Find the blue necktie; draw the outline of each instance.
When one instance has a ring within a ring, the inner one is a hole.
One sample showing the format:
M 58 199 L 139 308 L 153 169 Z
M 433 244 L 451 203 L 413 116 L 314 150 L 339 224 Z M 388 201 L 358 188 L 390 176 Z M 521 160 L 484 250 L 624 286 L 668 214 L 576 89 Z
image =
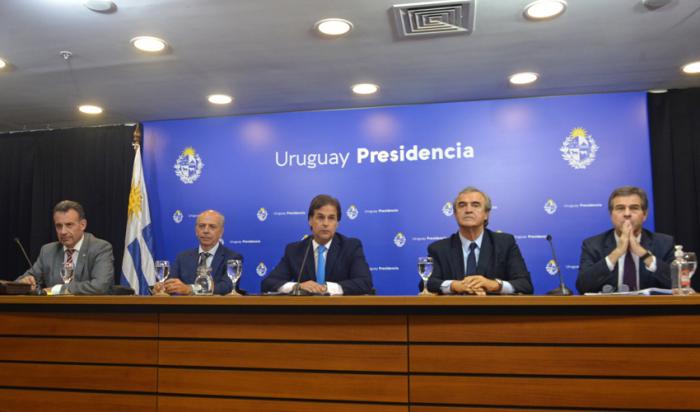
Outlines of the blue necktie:
M 324 253 L 327 248 L 323 245 L 319 245 L 317 249 L 318 256 L 317 261 L 316 279 L 317 283 L 321 284 L 325 284 L 325 258 Z
M 472 242 L 469 246 L 470 251 L 468 255 L 467 262 L 466 272 L 465 275 L 468 276 L 476 274 L 476 265 L 477 267 L 476 261 L 475 250 L 477 246 L 476 242 Z

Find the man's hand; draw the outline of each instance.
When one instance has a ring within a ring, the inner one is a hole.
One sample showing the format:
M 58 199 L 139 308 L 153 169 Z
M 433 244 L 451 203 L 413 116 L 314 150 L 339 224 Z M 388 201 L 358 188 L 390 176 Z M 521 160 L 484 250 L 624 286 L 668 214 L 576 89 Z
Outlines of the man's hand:
M 174 278 L 166 280 L 164 284 L 165 290 L 168 294 L 189 295 L 193 294 L 191 286 L 183 283 L 180 279 Z
M 302 283 L 298 286 L 302 289 L 312 293 L 317 293 L 321 294 L 326 292 L 327 290 L 326 286 L 311 280 Z
M 629 246 L 629 250 L 634 254 L 640 257 L 646 254 L 647 250 L 637 241 L 636 236 L 631 235 L 630 237 Z
M 33 276 L 29 275 L 19 279 L 18 282 L 21 283 L 29 284 L 31 285 L 31 289 L 33 292 L 36 288 L 36 280 Z
M 452 281 L 451 286 L 450 285 L 452 291 L 457 294 L 465 294 L 486 295 L 486 290 L 480 287 L 476 286 L 470 285 L 468 279 L 472 278 L 477 276 L 466 277 L 460 281 Z
M 465 277 L 464 281 L 466 282 L 467 287 L 476 290 L 482 290 L 489 293 L 495 293 L 501 290 L 501 285 L 497 281 L 493 280 L 481 275 L 472 275 L 474 276 Z
M 632 234 L 633 228 L 631 222 L 627 219 L 623 224 L 619 235 L 619 239 L 616 247 L 608 256 L 609 260 L 614 264 L 623 256 L 625 255 L 630 248 L 631 239 L 634 239 L 634 235 Z

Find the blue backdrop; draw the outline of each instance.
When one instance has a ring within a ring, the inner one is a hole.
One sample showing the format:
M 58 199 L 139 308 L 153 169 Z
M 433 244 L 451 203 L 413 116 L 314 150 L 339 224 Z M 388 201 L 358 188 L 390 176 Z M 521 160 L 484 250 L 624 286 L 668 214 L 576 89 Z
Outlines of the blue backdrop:
M 362 239 L 378 294 L 397 295 L 417 293 L 416 257 L 425 255 L 428 244 L 457 230 L 450 204 L 461 189 L 471 184 L 490 194 L 494 204 L 488 228 L 515 234 L 539 295 L 559 284 L 546 270 L 552 255 L 544 236 L 552 234 L 566 283 L 574 288 L 582 239 L 611 227 L 606 202 L 613 187 L 630 184 L 643 187 L 651 197 L 651 169 L 645 93 L 626 93 L 450 103 L 348 110 L 289 113 L 144 123 L 144 166 L 150 198 L 157 258 L 173 260 L 178 252 L 197 245 L 194 229 L 195 216 L 209 207 L 226 215 L 224 243 L 244 255 L 243 289 L 259 293 L 260 279 L 280 261 L 285 244 L 302 238 L 308 231 L 307 207 L 312 197 L 322 192 L 338 197 L 344 210 L 338 232 Z M 651 209 L 647 227 L 653 229 L 653 213 Z

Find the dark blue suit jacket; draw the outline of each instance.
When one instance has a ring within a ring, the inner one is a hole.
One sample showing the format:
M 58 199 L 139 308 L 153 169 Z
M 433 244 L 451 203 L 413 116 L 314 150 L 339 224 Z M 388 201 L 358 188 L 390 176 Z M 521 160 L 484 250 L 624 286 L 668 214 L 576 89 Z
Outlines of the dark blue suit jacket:
M 213 258 L 211 266 L 213 279 L 215 284 L 214 294 L 227 294 L 231 292 L 232 288 L 232 284 L 226 273 L 226 261 L 230 259 L 243 259 L 242 255 L 220 244 Z M 195 248 L 183 252 L 178 255 L 171 269 L 170 278 L 179 278 L 183 283 L 193 285 L 196 277 L 196 270 L 199 259 L 199 249 Z
M 327 255 L 326 262 L 326 281 L 340 284 L 345 295 L 353 295 L 370 294 L 373 288 L 371 275 L 360 240 L 346 237 L 336 232 Z M 309 280 L 316 280 L 316 274 L 313 246 L 308 246 L 313 242 L 310 236 L 303 240 L 287 245 L 282 259 L 267 277 L 263 279 L 261 286 L 261 292 L 274 292 L 287 282 L 297 282 L 304 255 L 308 254 L 302 271 L 301 282 Z
M 480 250 L 476 273 L 491 279 L 496 278 L 510 282 L 516 293 L 532 294 L 533 290 L 530 275 L 514 237 L 510 234 L 493 232 L 485 228 Z M 464 258 L 461 241 L 458 233 L 455 233 L 448 238 L 437 241 L 428 246 L 428 255 L 433 258 L 434 263 L 433 272 L 428 282 L 428 290 L 435 293 L 440 293 L 440 286 L 444 280 L 460 280 L 464 278 L 465 268 Z
M 614 236 L 614 228 L 605 232 L 587 239 L 583 241 L 576 287 L 580 294 L 600 292 L 604 285 L 610 285 L 616 288 L 618 284 L 618 266 L 616 261 L 613 271 L 609 270 L 604 258 L 618 246 Z M 674 241 L 671 236 L 664 234 L 651 232 L 643 229 L 640 244 L 656 257 L 656 269 L 654 273 L 648 271 L 643 263 L 640 265 L 639 276 L 639 290 L 652 287 L 665 288 L 671 288 L 670 271 L 669 263 L 673 261 Z

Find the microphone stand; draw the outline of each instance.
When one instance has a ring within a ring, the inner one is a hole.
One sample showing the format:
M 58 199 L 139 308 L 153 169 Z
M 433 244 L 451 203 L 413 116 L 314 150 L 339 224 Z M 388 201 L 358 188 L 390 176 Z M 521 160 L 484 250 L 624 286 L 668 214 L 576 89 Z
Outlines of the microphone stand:
M 305 290 L 300 287 L 301 279 L 310 248 L 313 240 L 309 239 L 300 268 L 298 274 L 297 281 L 292 290 L 290 294 L 292 296 L 308 296 L 313 294 Z
M 561 273 L 560 266 L 557 259 L 552 241 L 552 237 L 549 233 L 546 238 L 550 245 L 554 262 L 556 266 L 558 276 L 560 285 L 558 288 L 548 291 L 546 295 L 559 296 L 569 296 L 574 294 L 565 284 Z

